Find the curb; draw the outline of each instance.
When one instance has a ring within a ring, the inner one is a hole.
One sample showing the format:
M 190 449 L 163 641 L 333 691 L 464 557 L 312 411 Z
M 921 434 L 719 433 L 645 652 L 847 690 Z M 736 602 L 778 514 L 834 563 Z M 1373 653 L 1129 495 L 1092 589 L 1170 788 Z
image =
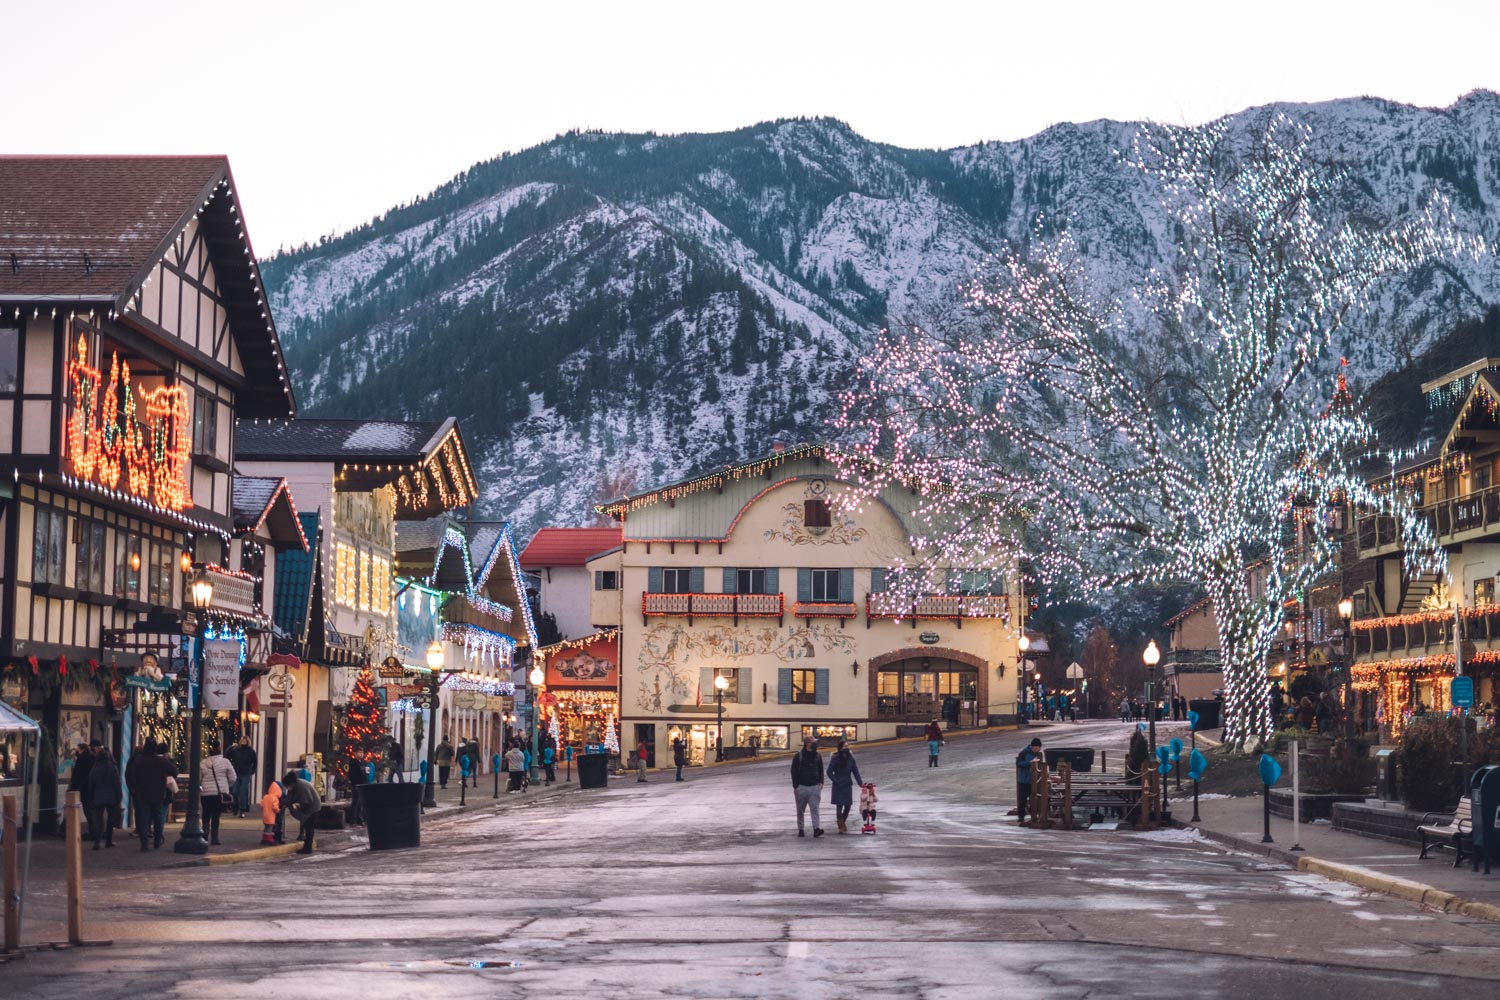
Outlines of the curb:
M 300 842 L 266 846 L 235 853 L 207 856 L 194 864 L 218 866 L 258 861 L 293 854 L 300 848 Z
M 1446 912 L 1500 923 L 1500 905 L 1467 899 L 1454 893 L 1415 881 L 1387 875 L 1362 867 L 1337 863 L 1230 835 L 1186 824 L 1173 824 L 1183 828 L 1197 830 L 1204 838 L 1236 851 L 1279 861 L 1301 872 L 1316 874 Z

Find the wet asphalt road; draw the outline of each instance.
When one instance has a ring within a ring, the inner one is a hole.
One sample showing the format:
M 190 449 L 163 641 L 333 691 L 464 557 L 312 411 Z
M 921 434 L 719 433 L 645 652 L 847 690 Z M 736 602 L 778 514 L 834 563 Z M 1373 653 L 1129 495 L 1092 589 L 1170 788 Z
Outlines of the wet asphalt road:
M 575 792 L 433 827 L 421 850 L 373 855 L 360 850 L 231 867 L 118 874 L 90 885 L 90 933 L 115 939 L 112 947 L 40 953 L 0 967 L 1 997 L 401 998 L 530 997 L 1044 998 L 1107 997 L 1494 997 L 1500 977 L 1500 924 L 1449 916 L 1216 849 L 1181 833 L 1131 834 L 1021 830 L 1003 816 L 1014 795 L 1010 764 L 1023 738 L 1015 733 L 953 739 L 937 771 L 925 768 L 925 745 L 905 744 L 859 751 L 864 777 L 879 784 L 880 834 L 797 839 L 785 760 L 695 772 L 681 785 L 664 772 L 644 786 L 616 779 L 607 792 Z M 1126 727 L 1099 722 L 1042 734 L 1053 743 L 1121 744 Z M 41 898 L 29 916 L 57 916 L 57 898 Z M 469 961 L 518 962 L 514 967 L 473 970 Z

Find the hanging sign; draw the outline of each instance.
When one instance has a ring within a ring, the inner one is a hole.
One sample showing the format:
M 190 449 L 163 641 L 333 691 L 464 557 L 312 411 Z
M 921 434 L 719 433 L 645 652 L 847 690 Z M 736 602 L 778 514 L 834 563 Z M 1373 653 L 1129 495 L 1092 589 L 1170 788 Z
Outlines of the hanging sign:
M 920 642 L 926 645 L 936 645 L 940 640 L 940 634 L 930 631 L 924 631 L 919 636 Z
M 171 689 L 171 681 L 165 677 L 157 678 L 136 674 L 125 677 L 124 681 L 125 687 L 139 688 L 155 692 L 165 692 Z
M 225 710 L 233 711 L 239 709 L 239 671 L 242 646 L 238 640 L 203 640 L 204 666 L 201 693 L 201 704 L 210 711 Z
M 1458 708 L 1472 708 L 1474 701 L 1474 691 L 1473 678 L 1468 676 L 1453 677 L 1450 683 L 1450 700 L 1453 707 Z
M 397 679 L 405 677 L 408 668 L 396 657 L 392 656 L 384 658 L 378 670 L 378 677 L 388 679 Z

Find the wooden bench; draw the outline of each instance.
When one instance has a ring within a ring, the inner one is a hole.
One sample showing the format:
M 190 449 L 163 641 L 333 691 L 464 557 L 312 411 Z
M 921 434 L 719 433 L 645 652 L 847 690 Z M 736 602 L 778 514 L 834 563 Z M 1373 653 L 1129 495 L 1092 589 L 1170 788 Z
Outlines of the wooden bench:
M 1462 796 L 1454 813 L 1446 823 L 1434 823 L 1433 820 L 1446 814 L 1427 813 L 1418 827 L 1422 845 L 1419 859 L 1426 859 L 1431 848 L 1442 846 L 1451 847 L 1455 852 L 1454 867 L 1458 867 L 1466 855 L 1465 844 L 1467 840 L 1469 854 L 1473 849 L 1473 823 L 1471 799 L 1467 796 Z M 1429 836 L 1435 839 L 1431 844 L 1428 840 Z

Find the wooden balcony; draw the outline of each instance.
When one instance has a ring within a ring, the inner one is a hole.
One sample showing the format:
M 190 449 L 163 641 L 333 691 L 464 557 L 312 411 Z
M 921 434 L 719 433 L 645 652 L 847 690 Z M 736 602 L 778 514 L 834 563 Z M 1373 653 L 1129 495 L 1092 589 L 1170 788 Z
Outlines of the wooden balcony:
M 1009 620 L 1008 597 L 1004 595 L 926 595 L 912 602 L 902 602 L 882 594 L 869 594 L 866 599 L 866 612 L 867 626 L 877 619 L 893 619 L 910 620 L 914 629 L 920 620 L 948 619 L 954 621 L 960 629 L 965 619 L 992 619 Z
M 858 616 L 858 606 L 853 602 L 799 602 L 793 604 L 793 617 L 806 619 L 817 618 L 837 619 L 842 623 Z
M 1355 657 L 1380 660 L 1406 658 L 1452 652 L 1453 612 L 1444 610 L 1359 620 L 1352 623 Z M 1500 641 L 1500 605 L 1462 609 L 1464 637 L 1467 642 L 1479 645 Z
M 1415 510 L 1415 516 L 1424 520 L 1441 545 L 1454 544 L 1500 534 L 1500 487 L 1490 487 L 1477 492 L 1423 506 Z M 1358 520 L 1358 539 L 1361 558 L 1398 553 L 1402 548 L 1400 527 L 1396 518 L 1386 515 L 1363 515 Z
M 687 593 L 683 594 L 643 593 L 641 611 L 643 618 L 668 616 L 687 617 L 690 624 L 693 617 L 714 617 L 734 619 L 736 623 L 740 617 L 784 618 L 784 596 L 780 593 L 768 594 Z

